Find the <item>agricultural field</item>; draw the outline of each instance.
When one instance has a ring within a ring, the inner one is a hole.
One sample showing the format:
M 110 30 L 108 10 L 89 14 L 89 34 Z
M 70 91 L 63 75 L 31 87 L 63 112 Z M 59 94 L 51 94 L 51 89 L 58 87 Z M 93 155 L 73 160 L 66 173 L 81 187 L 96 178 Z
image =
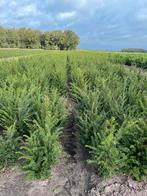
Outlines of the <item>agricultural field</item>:
M 31 50 L 33 49 L 0 49 L 0 59 L 4 58 L 13 57 L 17 57 L 31 55 L 43 53 L 45 52 L 45 50 L 37 49 Z
M 139 68 L 146 69 L 147 69 L 147 54 L 139 53 L 135 53 L 117 52 L 115 53 L 109 53 L 108 56 L 109 60 L 113 63 L 118 63 L 123 64 L 129 66 L 135 66 Z
M 31 180 L 52 178 L 48 186 L 50 191 L 56 188 L 58 181 L 62 182 L 65 180 L 61 176 L 65 176 L 69 183 L 74 182 L 74 190 L 70 189 L 69 191 L 75 191 L 76 195 L 92 195 L 93 188 L 97 186 L 96 183 L 89 187 L 87 183 L 94 183 L 90 180 L 94 176 L 96 181 L 107 179 L 120 175 L 127 176 L 126 179 L 130 178 L 136 181 L 141 181 L 141 185 L 144 189 L 147 169 L 146 165 L 147 161 L 146 134 L 147 128 L 147 76 L 144 71 L 139 71 L 147 68 L 147 55 L 137 54 L 117 53 L 90 51 L 63 51 L 43 52 L 43 50 L 34 50 L 30 52 L 29 50 L 0 50 L 0 58 L 20 56 L 28 56 L 28 58 L 23 57 L 9 61 L 0 61 L 0 169 L 16 166 L 25 172 L 27 179 Z M 131 189 L 128 188 L 126 195 L 129 195 Z M 132 65 L 132 70 L 127 67 Z M 51 191 L 49 195 L 53 195 Z
M 105 59 L 107 63 L 108 61 L 114 64 L 120 64 L 130 66 L 132 66 L 143 69 L 147 69 L 147 54 L 145 53 L 134 53 L 128 52 L 130 53 L 124 52 L 110 52 L 104 51 L 106 52 L 101 51 L 103 52 L 91 51 L 84 51 L 89 53 L 91 52 L 96 55 L 96 53 L 98 57 L 103 57 L 103 61 Z

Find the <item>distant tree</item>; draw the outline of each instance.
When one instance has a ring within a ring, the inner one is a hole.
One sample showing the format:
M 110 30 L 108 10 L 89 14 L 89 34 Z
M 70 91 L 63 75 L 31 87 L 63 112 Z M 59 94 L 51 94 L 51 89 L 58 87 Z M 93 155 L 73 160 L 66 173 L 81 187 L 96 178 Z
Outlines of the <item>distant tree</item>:
M 56 39 L 54 33 L 50 32 L 46 32 L 42 35 L 41 40 L 41 44 L 42 48 L 47 49 L 58 49 L 58 47 L 56 43 Z
M 31 41 L 32 41 L 30 29 L 21 28 L 18 30 L 19 40 L 19 44 L 20 48 L 31 48 L 31 43 L 32 45 Z
M 32 48 L 32 49 L 36 48 L 40 48 L 41 44 L 40 46 L 40 42 L 41 32 L 37 30 L 34 31 L 30 29 L 28 29 L 22 28 L 18 30 L 19 40 L 20 49 L 21 48 Z
M 68 50 L 76 49 L 77 45 L 79 44 L 80 40 L 79 36 L 74 32 L 69 30 L 65 30 L 67 31 L 64 31 L 64 34 L 66 38 L 65 37 L 66 41 L 65 40 L 66 44 L 65 47 L 67 51 Z
M 0 27 L 0 46 L 1 48 L 8 47 L 8 45 L 6 39 L 6 30 L 4 28 Z
M 66 39 L 66 38 L 63 32 L 61 31 L 53 31 L 52 33 L 54 38 L 54 42 L 58 49 L 63 50 L 65 49 Z
M 53 50 L 59 50 L 57 49 L 64 50 L 65 48 L 65 36 L 63 32 L 61 31 L 54 31 L 50 32 L 45 32 L 42 36 L 41 43 L 43 47 L 43 48 Z
M 8 47 L 12 48 L 16 47 L 23 48 L 42 48 L 46 49 L 63 50 L 68 50 L 75 49 L 79 43 L 80 40 L 78 36 L 75 32 L 69 30 L 63 31 L 58 30 L 50 32 L 47 31 L 43 33 L 38 30 L 33 30 L 29 28 L 11 29 L 5 29 L 1 27 L 0 28 L 0 47 Z
M 125 52 L 139 52 L 143 53 L 147 52 L 146 50 L 139 48 L 125 48 L 120 51 Z
M 6 32 L 6 41 L 9 47 L 12 48 L 19 47 L 19 39 L 18 35 L 17 30 L 13 29 L 8 29 Z

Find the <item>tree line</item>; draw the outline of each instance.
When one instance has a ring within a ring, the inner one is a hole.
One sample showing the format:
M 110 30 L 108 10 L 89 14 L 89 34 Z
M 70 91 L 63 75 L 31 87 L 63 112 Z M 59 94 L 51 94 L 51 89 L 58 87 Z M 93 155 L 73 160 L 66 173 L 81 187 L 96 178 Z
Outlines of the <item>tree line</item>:
M 125 52 L 133 52 L 146 53 L 147 51 L 147 50 L 140 48 L 125 48 L 120 51 Z
M 0 48 L 24 48 L 37 49 L 39 48 L 57 50 L 70 50 L 75 49 L 78 45 L 80 41 L 80 39 L 78 35 L 74 32 L 70 30 L 60 31 L 53 31 L 49 32 L 49 31 L 42 32 L 39 30 L 33 30 L 29 28 L 9 29 L 4 28 L 0 27 Z

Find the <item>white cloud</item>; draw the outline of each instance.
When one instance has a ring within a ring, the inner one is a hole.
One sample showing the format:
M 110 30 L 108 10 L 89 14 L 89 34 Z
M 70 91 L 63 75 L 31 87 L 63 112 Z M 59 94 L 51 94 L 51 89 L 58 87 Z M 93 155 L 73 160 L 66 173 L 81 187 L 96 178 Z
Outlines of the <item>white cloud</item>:
M 73 1 L 73 5 L 75 2 L 79 8 L 82 7 L 86 6 L 88 2 L 87 0 L 82 0 L 78 1 L 80 0 L 77 0 Z
M 18 1 L 17 0 L 13 0 L 8 4 L 13 7 L 14 7 L 18 5 Z
M 57 18 L 57 19 L 62 20 L 73 19 L 76 15 L 76 11 L 72 11 L 70 12 L 62 12 L 58 13 Z
M 143 21 L 147 21 L 147 14 L 140 14 L 137 16 L 138 20 Z
M 89 9 L 93 9 L 93 11 L 96 9 L 100 8 L 106 4 L 104 3 L 108 0 L 67 0 L 71 2 L 72 2 L 73 6 L 77 6 L 75 7 L 79 10 L 86 10 L 87 11 Z
M 0 8 L 4 6 L 6 4 L 5 0 L 0 0 Z
M 35 4 L 32 4 L 24 6 L 21 8 L 19 8 L 19 13 L 18 11 L 17 16 L 21 16 L 19 17 L 24 16 L 35 16 L 37 13 L 37 9 Z
M 138 21 L 146 21 L 147 23 L 147 8 L 142 8 L 141 10 L 140 8 L 136 16 Z

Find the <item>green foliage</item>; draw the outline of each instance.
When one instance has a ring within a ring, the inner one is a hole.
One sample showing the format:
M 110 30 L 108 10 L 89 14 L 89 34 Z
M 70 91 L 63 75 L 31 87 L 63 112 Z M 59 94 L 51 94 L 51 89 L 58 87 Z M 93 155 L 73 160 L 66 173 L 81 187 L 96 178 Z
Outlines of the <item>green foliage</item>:
M 147 122 L 142 118 L 136 119 L 132 119 L 125 121 L 124 122 L 121 129 L 119 130 L 118 135 L 119 140 L 118 141 L 118 145 L 120 152 L 126 156 L 125 163 L 122 168 L 125 172 L 130 174 L 130 175 L 134 176 L 134 178 L 138 180 L 143 179 L 146 175 L 147 168 L 146 164 L 147 160 L 147 156 L 146 139 L 147 139 L 146 132 L 146 126 Z
M 125 52 L 138 52 L 143 53 L 147 52 L 146 50 L 139 48 L 125 48 L 120 51 Z
M 6 34 L 5 29 L 1 28 L 0 29 L 0 47 L 3 47 L 1 48 L 6 47 L 7 47 L 6 36 Z
M 99 62 L 94 63 L 96 64 L 89 67 L 87 62 L 93 54 L 87 53 L 85 55 L 85 61 L 78 61 L 75 59 L 81 59 L 80 55 L 73 55 L 70 60 L 73 65 L 72 68 L 72 93 L 73 99 L 77 104 L 76 113 L 79 127 L 81 131 L 81 142 L 88 149 L 92 156 L 90 162 L 97 164 L 102 177 L 106 177 L 111 176 L 117 173 L 126 173 L 132 175 L 135 179 L 140 180 L 144 178 L 146 171 L 146 140 L 146 128 L 147 124 L 146 120 L 147 112 L 147 103 L 146 99 L 147 93 L 146 89 L 147 81 L 146 75 L 141 74 L 136 70 L 129 70 L 123 67 L 119 67 L 118 65 L 106 64 Z M 90 61 L 94 62 L 93 59 Z
M 7 59 L 5 58 L 12 57 L 10 58 L 15 57 L 19 57 L 28 56 L 26 57 L 37 55 L 44 54 L 48 52 L 48 51 L 43 50 L 39 49 L 33 49 L 35 50 L 29 49 L 17 49 L 15 48 L 11 49 L 7 48 L 9 49 L 2 49 L 4 48 L 0 49 L 0 60 L 4 58 Z M 11 63 L 10 61 L 9 59 L 9 63 Z
M 57 130 L 50 130 L 55 126 L 53 123 L 51 116 L 47 116 L 46 120 L 45 118 L 46 123 L 45 125 L 45 129 L 41 127 L 40 126 L 37 122 L 33 125 L 35 130 L 31 133 L 30 132 L 30 136 L 26 136 L 25 146 L 21 149 L 24 150 L 20 153 L 20 157 L 24 162 L 22 168 L 23 170 L 27 172 L 27 175 L 28 179 L 41 179 L 48 178 L 50 173 L 49 172 L 51 168 L 51 167 L 55 162 L 60 154 L 60 149 L 59 138 L 58 136 L 59 134 Z
M 24 48 L 37 49 L 41 48 L 53 50 L 59 50 L 57 49 L 64 50 L 71 50 L 76 48 L 79 43 L 79 39 L 78 35 L 74 32 L 69 30 L 64 32 L 60 31 L 55 31 L 49 32 L 47 31 L 43 33 L 38 30 L 33 30 L 29 28 L 12 29 L 8 29 L 0 28 L 0 47 L 3 48 Z
M 60 153 L 61 145 L 60 147 L 59 140 L 59 136 L 62 128 L 61 126 L 65 120 L 66 118 L 66 112 L 64 107 L 61 103 L 59 99 L 59 97 L 56 91 L 53 91 L 50 95 L 50 97 L 46 96 L 43 99 L 39 106 L 40 106 L 40 111 L 38 111 L 37 116 L 37 120 L 33 120 L 33 125 L 30 125 L 31 130 L 29 136 L 26 136 L 25 146 L 22 147 L 23 152 L 19 153 L 21 155 L 20 160 L 21 158 L 24 162 L 23 167 L 22 167 L 27 173 L 29 179 L 42 178 L 46 178 L 49 176 L 51 167 L 57 159 Z
M 103 127 L 100 128 L 103 129 L 99 131 L 101 132 L 95 132 L 91 139 L 91 146 L 87 146 L 92 154 L 94 158 L 93 162 L 100 166 L 98 167 L 100 168 L 99 172 L 102 176 L 107 177 L 111 176 L 120 171 L 121 168 L 124 160 L 121 156 L 122 155 L 117 147 L 118 140 L 116 136 L 115 135 L 117 131 L 117 125 L 114 118 L 110 119 L 112 120 L 106 120 L 104 123 Z
M 133 54 L 134 53 L 130 54 L 132 53 L 122 52 L 124 53 L 109 53 L 109 57 L 108 60 L 109 60 L 113 63 L 118 63 L 129 66 L 134 66 L 139 68 L 146 69 L 147 67 L 147 58 L 146 54 L 141 54 L 137 53 Z
M 65 30 L 67 31 L 64 31 L 65 41 L 64 48 L 67 50 L 77 49 L 76 48 L 80 41 L 80 39 L 76 34 L 75 32 L 69 30 Z
M 41 44 L 43 48 L 47 49 L 58 50 L 58 49 L 63 50 L 69 50 L 76 49 L 77 45 L 78 45 L 80 40 L 78 36 L 77 34 L 76 36 L 76 33 L 72 31 L 67 30 L 63 32 L 61 31 L 46 32 L 42 35 L 41 40 Z
M 0 135 L 0 169 L 5 168 L 3 167 L 8 167 L 10 165 L 14 164 L 16 161 L 18 157 L 16 153 L 19 150 L 20 140 L 22 138 L 18 137 L 18 135 L 15 124 L 7 128 L 4 131 L 3 135 Z
M 41 47 L 40 42 L 41 32 L 39 30 L 35 30 L 29 29 L 21 28 L 17 30 L 18 40 L 18 46 L 21 48 L 30 48 L 32 49 L 39 48 Z
M 0 65 L 1 72 L 0 75 L 1 82 L 0 87 L 0 130 L 4 132 L 0 138 L 0 167 L 2 168 L 6 166 L 14 164 L 19 158 L 23 164 L 23 168 L 26 172 L 29 178 L 48 178 L 51 167 L 57 159 L 60 153 L 59 136 L 62 130 L 62 128 L 67 117 L 67 111 L 61 97 L 65 90 L 66 75 L 65 64 L 66 59 L 65 54 L 47 54 L 33 57 L 23 58 L 9 62 L 4 60 Z M 62 63 L 62 67 L 58 66 Z

